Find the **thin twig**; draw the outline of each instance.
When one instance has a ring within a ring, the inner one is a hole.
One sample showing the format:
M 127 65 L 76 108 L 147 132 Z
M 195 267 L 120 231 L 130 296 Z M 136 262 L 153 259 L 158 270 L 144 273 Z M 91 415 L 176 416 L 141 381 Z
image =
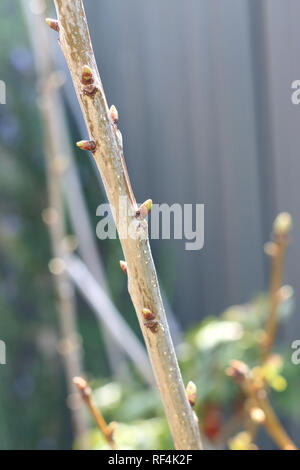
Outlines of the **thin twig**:
M 262 346 L 261 362 L 265 361 L 270 353 L 276 337 L 278 324 L 278 310 L 280 302 L 280 297 L 279 293 L 282 283 L 286 250 L 289 239 L 289 233 L 291 229 L 291 216 L 287 213 L 281 213 L 276 217 L 273 227 L 273 241 L 267 244 L 267 252 L 271 259 L 271 267 L 269 291 L 269 312 L 266 323 L 265 330 L 265 335 Z
M 263 424 L 269 434 L 277 445 L 283 450 L 297 450 L 296 446 L 287 434 L 276 415 L 269 401 L 264 383 L 259 380 L 254 378 L 247 365 L 239 361 L 232 361 L 230 367 L 226 373 L 231 376 L 240 387 L 245 395 L 252 402 L 252 409 L 255 409 L 256 415 L 260 414 L 260 418 L 255 418 L 254 413 L 250 413 L 250 416 L 258 422 L 258 421 Z
M 62 50 L 66 58 L 89 133 L 89 140 L 95 143 L 95 149 L 91 149 L 102 178 L 114 215 L 127 265 L 128 287 L 145 340 L 176 448 L 181 449 L 202 449 L 198 427 L 195 422 L 191 408 L 186 397 L 181 375 L 168 327 L 148 238 L 148 226 L 145 220 L 140 220 L 149 204 L 138 209 L 130 183 L 123 154 L 121 133 L 111 118 L 92 48 L 84 8 L 81 0 L 55 0 L 59 26 L 59 39 Z M 156 327 L 149 327 L 143 317 L 143 308 L 149 309 L 155 315 Z M 128 212 L 119 217 L 123 200 L 127 202 Z M 83 76 L 82 72 L 87 70 L 84 66 L 88 67 L 92 73 Z M 135 236 L 127 236 L 129 232 Z
M 86 405 L 90 412 L 94 420 L 100 431 L 103 435 L 111 449 L 116 450 L 117 448 L 113 436 L 113 431 L 106 422 L 99 409 L 94 402 L 91 389 L 83 378 L 79 377 L 74 377 L 73 382 L 80 394 L 82 399 Z

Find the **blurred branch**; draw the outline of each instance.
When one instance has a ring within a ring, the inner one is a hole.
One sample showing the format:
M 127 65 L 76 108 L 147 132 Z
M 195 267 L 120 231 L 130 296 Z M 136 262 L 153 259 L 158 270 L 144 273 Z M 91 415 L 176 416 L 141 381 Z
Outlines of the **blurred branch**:
M 77 327 L 74 293 L 68 276 L 64 269 L 64 264 L 63 260 L 65 253 L 63 242 L 66 236 L 63 204 L 61 190 L 61 165 L 53 141 L 53 119 L 55 119 L 55 109 L 53 109 L 53 93 L 55 82 L 51 80 L 49 61 L 41 52 L 43 48 L 43 32 L 36 42 L 36 37 L 31 39 L 35 47 L 35 59 L 38 64 L 39 80 L 39 101 L 44 133 L 44 152 L 46 159 L 46 168 L 49 208 L 44 211 L 43 217 L 48 228 L 54 257 L 49 264 L 50 270 L 54 276 L 61 336 L 59 351 L 63 359 L 69 395 L 73 395 L 73 387 L 72 380 L 75 375 L 80 375 L 82 371 L 81 362 L 81 347 Z M 75 437 L 82 449 L 86 448 L 86 435 L 88 428 L 85 414 L 79 409 L 72 406 L 71 411 Z M 24 9 L 30 32 L 34 31 L 36 36 L 41 28 L 41 17 L 34 15 L 30 15 L 25 5 Z
M 91 389 L 83 378 L 79 377 L 74 377 L 73 381 L 83 400 L 90 412 L 96 424 L 106 440 L 108 444 L 113 451 L 117 449 L 113 436 L 113 429 L 109 426 L 107 424 L 105 420 L 100 411 L 94 402 Z
M 295 449 L 295 446 L 280 423 L 268 399 L 267 391 L 268 385 L 264 377 L 262 366 L 254 368 L 251 372 L 244 363 L 237 361 L 232 361 L 231 366 L 228 371 L 228 375 L 232 376 L 241 388 L 246 398 L 244 406 L 247 431 L 237 436 L 236 441 L 243 442 L 242 436 L 246 442 L 254 443 L 259 425 L 263 424 L 270 435 L 277 444 L 283 449 Z M 278 311 L 281 300 L 280 290 L 282 283 L 286 250 L 289 240 L 288 236 L 292 226 L 291 216 L 287 213 L 280 213 L 274 221 L 272 236 L 273 240 L 265 245 L 265 252 L 271 257 L 270 287 L 269 285 L 269 309 L 263 338 L 261 348 L 261 365 L 266 364 L 266 361 L 271 358 L 270 354 L 276 338 L 278 323 Z M 235 442 L 234 438 L 231 443 Z
M 116 217 L 116 224 L 119 232 L 128 234 L 128 228 L 134 227 L 135 237 L 120 237 L 128 269 L 128 287 L 140 324 L 151 360 L 175 444 L 176 449 L 200 449 L 201 445 L 198 427 L 187 399 L 170 334 L 162 302 L 148 238 L 147 224 L 143 218 L 149 208 L 149 200 L 138 210 L 129 180 L 123 155 L 121 134 L 116 125 L 112 122 L 93 52 L 84 10 L 81 0 L 55 0 L 58 16 L 60 35 L 60 44 L 67 60 L 77 94 L 90 136 L 90 144 L 95 143 L 95 147 L 91 145 L 97 166 L 101 174 L 109 201 L 116 214 L 119 214 L 121 196 L 128 202 L 130 214 L 122 214 L 122 222 Z M 142 314 L 145 308 L 154 313 L 156 325 L 148 327 Z M 84 75 L 87 69 L 92 72 Z
M 273 345 L 276 338 L 278 322 L 278 310 L 280 302 L 280 288 L 282 284 L 285 256 L 289 238 L 289 234 L 292 224 L 291 216 L 287 213 L 280 213 L 274 221 L 273 230 L 273 241 L 266 245 L 266 251 L 271 259 L 271 267 L 269 293 L 269 312 L 265 328 L 265 335 L 263 339 L 261 358 L 262 362 L 266 360 L 271 351 Z
M 250 416 L 256 423 L 258 422 L 264 425 L 269 434 L 277 445 L 284 450 L 296 450 L 296 447 L 285 431 L 275 413 L 268 399 L 267 393 L 265 389 L 264 382 L 253 376 L 253 374 L 245 364 L 239 361 L 232 361 L 228 370 L 227 374 L 233 378 L 235 382 L 239 385 L 246 397 L 250 400 L 251 404 Z
M 128 355 L 146 382 L 153 386 L 153 376 L 145 349 L 128 326 L 119 313 L 109 297 L 104 290 L 96 281 L 83 262 L 75 255 L 71 255 L 66 258 L 66 268 L 69 275 L 78 289 L 94 311 L 101 319 L 105 325 L 107 330 L 124 353 Z

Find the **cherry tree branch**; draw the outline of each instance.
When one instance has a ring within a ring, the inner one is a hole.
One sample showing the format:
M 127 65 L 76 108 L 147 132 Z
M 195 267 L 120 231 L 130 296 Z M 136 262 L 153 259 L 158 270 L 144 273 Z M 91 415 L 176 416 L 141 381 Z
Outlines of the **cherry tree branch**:
M 110 115 L 94 55 L 83 5 L 81 0 L 55 0 L 58 19 L 57 29 L 59 29 L 60 44 L 67 61 L 89 134 L 90 146 L 81 144 L 82 147 L 92 151 L 103 181 L 108 199 L 111 205 L 127 265 L 128 288 L 141 327 L 174 441 L 176 449 L 202 449 L 199 430 L 186 396 L 163 305 L 148 238 L 148 225 L 143 218 L 150 205 L 148 200 L 146 205 L 138 210 L 129 179 L 124 159 L 120 133 Z M 153 314 L 153 320 L 145 320 L 143 313 L 145 308 Z M 119 217 L 123 200 L 127 202 L 129 209 Z

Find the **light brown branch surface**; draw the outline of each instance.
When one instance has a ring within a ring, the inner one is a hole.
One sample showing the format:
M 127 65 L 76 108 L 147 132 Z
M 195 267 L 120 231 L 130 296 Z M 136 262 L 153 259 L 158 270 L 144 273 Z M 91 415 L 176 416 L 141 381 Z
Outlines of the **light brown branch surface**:
M 113 437 L 113 433 L 111 429 L 107 424 L 105 420 L 100 411 L 96 405 L 93 399 L 92 392 L 86 381 L 80 377 L 75 377 L 73 380 L 74 384 L 79 392 L 83 401 L 84 401 L 101 433 L 102 433 L 107 442 L 111 448 L 111 449 L 116 450 L 117 448 Z
M 81 0 L 55 0 L 60 30 L 60 44 L 67 61 L 91 140 L 95 141 L 96 149 L 93 154 L 104 184 L 109 201 L 116 214 L 115 222 L 120 236 L 125 259 L 127 263 L 128 287 L 144 337 L 164 406 L 176 449 L 202 449 L 198 427 L 187 399 L 170 334 L 161 297 L 156 273 L 149 244 L 147 223 L 136 219 L 135 215 L 137 208 L 129 180 L 116 128 L 111 119 L 92 48 L 84 8 Z M 85 64 L 91 68 L 98 91 L 92 96 L 85 95 L 81 81 L 82 77 L 82 68 Z M 142 312 L 145 307 L 155 314 L 158 325 L 157 329 L 146 328 Z M 122 220 L 118 217 L 120 206 L 120 196 L 128 201 L 129 213 Z M 124 235 L 131 225 L 136 238 Z

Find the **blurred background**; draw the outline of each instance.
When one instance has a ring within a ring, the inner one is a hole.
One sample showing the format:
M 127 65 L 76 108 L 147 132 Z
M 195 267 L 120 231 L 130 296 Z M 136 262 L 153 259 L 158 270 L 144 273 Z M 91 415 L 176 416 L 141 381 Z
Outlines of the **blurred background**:
M 269 261 L 262 247 L 271 238 L 272 223 L 278 212 L 289 211 L 293 218 L 293 230 L 289 247 L 284 282 L 294 288 L 282 310 L 282 322 L 275 351 L 281 354 L 280 374 L 277 369 L 272 401 L 292 439 L 299 445 L 299 366 L 291 365 L 291 342 L 300 338 L 299 294 L 300 290 L 300 265 L 298 241 L 300 237 L 299 196 L 299 139 L 300 107 L 291 103 L 291 83 L 300 78 L 299 2 L 279 0 L 151 0 L 85 0 L 85 4 L 93 45 L 108 102 L 118 107 L 126 160 L 137 202 L 152 198 L 155 203 L 205 204 L 205 245 L 201 251 L 185 251 L 185 241 L 152 241 L 152 248 L 185 381 L 192 379 L 198 384 L 201 425 L 208 441 L 222 447 L 227 439 L 216 441 L 235 407 L 237 391 L 223 372 L 232 357 L 256 364 L 257 337 L 267 312 L 265 295 L 269 280 Z M 6 83 L 6 104 L 0 104 L 0 273 L 0 339 L 6 342 L 6 365 L 0 365 L 0 449 L 65 449 L 80 447 L 78 435 L 86 429 L 95 449 L 105 446 L 70 388 L 70 372 L 80 368 L 95 390 L 95 397 L 108 420 L 122 421 L 119 432 L 125 448 L 170 448 L 171 442 L 157 393 L 151 389 L 152 376 L 143 349 L 143 341 L 127 291 L 126 280 L 117 263 L 122 255 L 118 240 L 96 240 L 96 207 L 106 199 L 92 159 L 76 148 L 75 142 L 88 137 L 56 34 L 43 21 L 44 16 L 56 17 L 52 2 L 2 0 L 0 7 L 0 79 Z M 57 280 L 63 271 L 53 232 L 51 250 L 51 224 L 57 215 L 48 199 L 62 187 L 62 197 L 56 209 L 64 214 L 63 236 L 65 249 L 73 255 L 62 285 Z M 52 77 L 57 125 L 50 132 L 51 111 L 43 99 L 45 76 Z M 134 346 L 120 345 L 107 326 L 107 318 L 117 319 L 116 331 L 128 325 Z M 259 447 L 275 448 L 263 430 L 259 436 Z M 232 329 L 226 341 L 217 328 L 224 321 Z M 50 178 L 54 163 L 60 167 L 59 183 Z M 139 365 L 131 361 L 136 351 L 141 351 Z M 49 150 L 52 136 L 57 135 L 56 149 Z M 65 160 L 52 162 L 53 153 Z M 222 314 L 230 305 L 241 305 Z

